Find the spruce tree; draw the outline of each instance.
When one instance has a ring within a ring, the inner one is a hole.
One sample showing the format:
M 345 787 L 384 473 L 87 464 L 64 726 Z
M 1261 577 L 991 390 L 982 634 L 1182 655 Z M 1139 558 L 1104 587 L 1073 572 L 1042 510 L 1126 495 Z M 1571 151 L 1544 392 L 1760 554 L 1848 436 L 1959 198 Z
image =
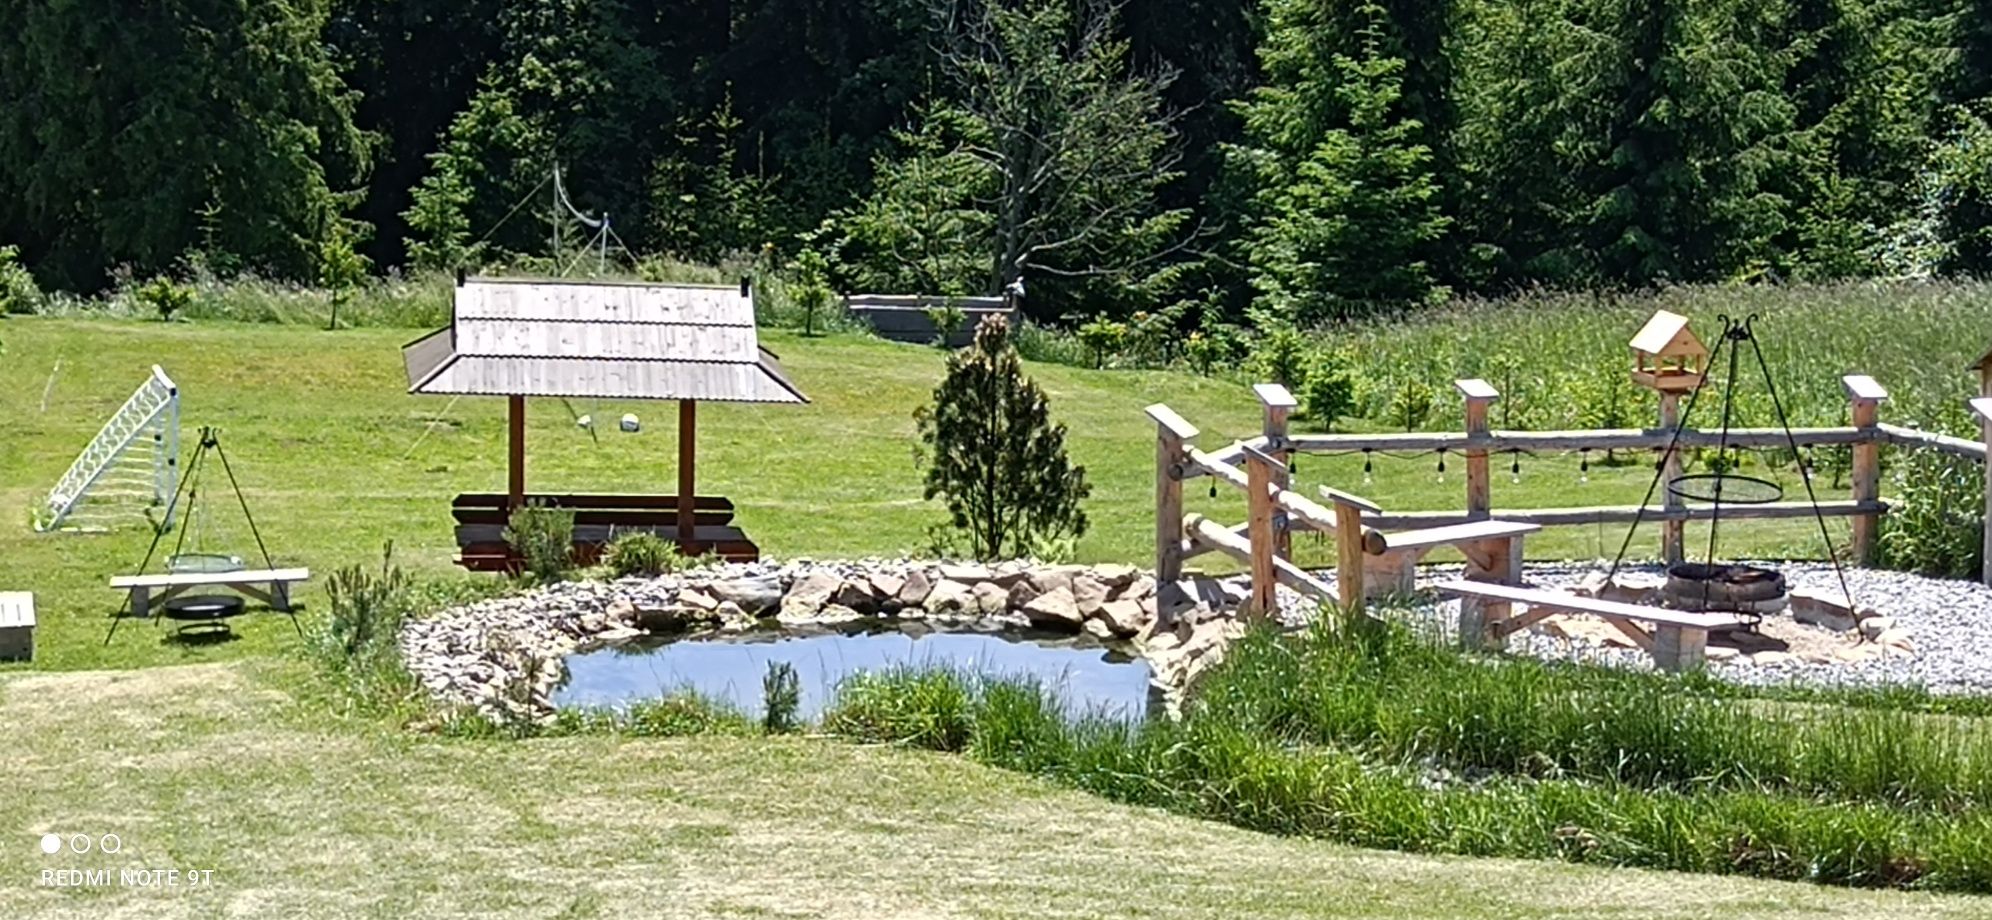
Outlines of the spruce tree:
M 990 315 L 977 328 L 972 346 L 950 356 L 945 378 L 934 392 L 934 405 L 915 412 L 926 461 L 925 498 L 943 498 L 953 527 L 965 533 L 972 553 L 981 559 L 995 559 L 1028 549 L 1041 540 L 1083 535 L 1088 523 L 1080 503 L 1090 494 L 1083 467 L 1072 464 L 1065 450 L 1065 425 L 1051 421 L 1045 392 L 1025 375 L 1004 318 Z

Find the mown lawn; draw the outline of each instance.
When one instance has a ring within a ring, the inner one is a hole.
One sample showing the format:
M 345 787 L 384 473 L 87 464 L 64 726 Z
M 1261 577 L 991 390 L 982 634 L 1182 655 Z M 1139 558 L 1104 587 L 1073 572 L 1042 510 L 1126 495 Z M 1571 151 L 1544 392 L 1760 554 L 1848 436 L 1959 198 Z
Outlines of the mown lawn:
M 40 668 L 88 668 L 215 660 L 288 647 L 296 641 L 286 621 L 254 616 L 223 646 L 186 647 L 150 624 L 126 625 L 108 647 L 101 639 L 121 599 L 104 581 L 139 564 L 150 535 L 142 524 L 109 534 L 34 534 L 28 512 L 155 362 L 182 387 L 187 451 L 199 425 L 215 425 L 277 561 L 310 566 L 321 578 L 301 594 L 307 608 L 321 598 L 322 577 L 338 565 L 375 561 L 390 540 L 398 563 L 418 572 L 455 578 L 449 497 L 504 487 L 504 401 L 408 396 L 398 348 L 423 330 L 359 329 L 330 333 L 302 325 L 15 318 L 0 323 L 0 507 L 15 509 L 0 530 L 0 589 L 36 591 L 42 617 Z M 944 367 L 939 351 L 848 336 L 813 338 L 767 331 L 763 336 L 813 402 L 804 407 L 711 404 L 700 413 L 701 491 L 733 498 L 741 525 L 770 556 L 852 557 L 927 552 L 929 527 L 944 518 L 938 504 L 923 500 L 911 412 L 928 398 Z M 1036 363 L 1029 368 L 1070 430 L 1071 451 L 1092 477 L 1091 528 L 1075 549 L 1079 561 L 1152 559 L 1153 427 L 1142 407 L 1164 400 L 1204 430 L 1200 445 L 1212 449 L 1259 431 L 1259 407 L 1240 382 L 1167 371 L 1089 370 Z M 539 401 L 529 408 L 529 487 L 544 490 L 668 492 L 675 488 L 675 413 L 668 404 L 574 404 L 571 410 L 603 420 L 605 430 L 592 439 L 558 401 Z M 1297 468 L 1304 492 L 1321 482 L 1364 493 L 1393 510 L 1458 507 L 1463 489 L 1463 459 L 1452 455 L 1442 484 L 1434 455 L 1372 458 L 1373 482 L 1364 483 L 1363 456 L 1305 457 Z M 1638 503 L 1649 484 L 1650 467 L 1593 462 L 1585 483 L 1576 454 L 1522 458 L 1522 483 L 1509 482 L 1506 458 L 1496 458 L 1496 507 Z M 1817 557 L 1824 550 L 1811 520 L 1726 524 L 1724 552 Z M 1529 543 L 1531 559 L 1610 557 L 1625 534 L 1621 527 L 1549 530 Z M 207 492 L 206 546 L 252 557 L 254 545 L 219 476 Z M 1231 521 L 1243 519 L 1242 498 L 1228 489 L 1212 500 L 1202 479 L 1190 484 L 1188 508 Z M 1308 561 L 1332 565 L 1332 546 L 1303 537 L 1296 550 Z M 624 411 L 643 418 L 643 433 L 628 436 L 612 429 Z M 1634 555 L 1657 552 L 1657 533 L 1635 540 Z M 1460 423 L 1456 408 L 1429 423 L 1439 429 Z M 1205 567 L 1231 570 L 1229 561 L 1204 556 Z
M 1743 918 L 1972 917 L 1992 912 L 1987 901 L 1535 862 L 1420 857 L 1268 836 L 1105 801 L 954 757 L 817 739 L 566 737 L 523 742 L 442 740 L 330 720 L 282 688 L 302 684 L 291 663 L 234 662 L 127 671 L 0 675 L 0 774 L 10 778 L 0 817 L 13 842 L 0 849 L 0 916 L 679 917 L 986 917 Z M 42 869 L 211 868 L 212 886 L 169 890 L 40 887 Z M 45 833 L 119 834 L 120 854 L 43 856 L 36 841 Z

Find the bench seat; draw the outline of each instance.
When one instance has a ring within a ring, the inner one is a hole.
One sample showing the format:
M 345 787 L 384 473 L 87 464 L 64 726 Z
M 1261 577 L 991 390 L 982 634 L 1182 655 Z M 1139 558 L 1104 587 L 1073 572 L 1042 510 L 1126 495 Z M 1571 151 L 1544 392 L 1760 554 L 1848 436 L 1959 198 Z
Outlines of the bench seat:
M 570 510 L 574 513 L 572 556 L 577 565 L 592 565 L 599 561 L 605 546 L 619 535 L 636 532 L 650 533 L 675 544 L 677 537 L 676 495 L 574 494 L 526 494 L 527 503 Z M 456 496 L 451 503 L 455 540 L 460 550 L 454 562 L 468 570 L 484 572 L 519 572 L 524 560 L 505 542 L 503 534 L 509 515 L 509 497 L 494 493 L 467 493 Z M 694 549 L 712 553 L 727 561 L 754 561 L 759 559 L 759 548 L 733 523 L 734 506 L 730 499 L 717 496 L 693 497 Z
M 286 612 L 290 610 L 290 585 L 309 580 L 310 574 L 306 567 L 205 573 L 200 572 L 115 576 L 109 580 L 110 588 L 129 591 L 131 598 L 133 616 L 149 617 L 152 603 L 169 600 L 197 587 L 221 587 L 236 591 L 264 602 L 274 609 Z
M 1468 580 L 1453 580 L 1438 585 L 1439 593 L 1462 598 L 1461 639 L 1477 646 L 1500 646 L 1506 637 L 1556 613 L 1578 613 L 1602 617 L 1651 654 L 1662 669 L 1673 671 L 1697 669 L 1703 664 L 1708 631 L 1745 626 L 1751 621 L 1736 613 L 1683 611 L 1586 597 L 1535 586 L 1500 584 Z M 1529 611 L 1516 617 L 1508 615 L 1514 604 L 1524 604 Z M 1654 627 L 1649 633 L 1642 623 Z M 1470 617 L 1468 607 L 1476 607 Z
M 1517 560 L 1522 558 L 1520 545 L 1524 537 L 1541 529 L 1542 525 L 1490 519 L 1436 527 L 1387 533 L 1371 529 L 1363 534 L 1363 562 L 1365 597 L 1411 594 L 1416 588 L 1417 564 L 1433 549 L 1444 546 L 1457 547 L 1475 569 L 1489 571 L 1501 567 L 1498 558 Z

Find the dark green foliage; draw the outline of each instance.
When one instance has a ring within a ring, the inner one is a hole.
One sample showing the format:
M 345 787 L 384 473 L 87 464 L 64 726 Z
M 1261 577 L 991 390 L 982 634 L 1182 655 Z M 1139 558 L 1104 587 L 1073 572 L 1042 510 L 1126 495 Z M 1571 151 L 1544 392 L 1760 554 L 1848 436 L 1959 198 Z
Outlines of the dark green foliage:
M 1333 349 L 1326 349 L 1316 354 L 1297 395 L 1306 414 L 1320 424 L 1326 430 L 1332 430 L 1338 420 L 1353 413 L 1356 408 L 1356 383 L 1351 362 L 1341 353 Z
M 1095 369 L 1103 367 L 1108 357 L 1118 352 L 1128 340 L 1129 328 L 1127 324 L 1103 316 L 1095 318 L 1080 326 L 1077 331 L 1078 338 L 1091 352 Z
M 616 577 L 654 576 L 676 569 L 680 558 L 675 545 L 652 533 L 639 531 L 619 534 L 604 549 L 603 562 Z
M 550 583 L 562 580 L 572 569 L 572 541 L 575 516 L 573 510 L 550 507 L 539 503 L 530 503 L 513 511 L 503 531 L 503 538 L 523 559 L 524 569 L 522 574 L 540 583 Z
M 1304 379 L 1306 355 L 1310 345 L 1306 337 L 1290 325 L 1282 323 L 1261 323 L 1265 330 L 1256 343 L 1252 356 L 1253 372 L 1265 380 L 1291 387 L 1299 386 Z
M 949 342 L 966 322 L 967 315 L 959 306 L 949 303 L 940 306 L 927 308 L 924 312 L 937 331 L 936 346 L 944 348 L 949 347 Z
M 763 707 L 762 727 L 766 734 L 784 734 L 794 731 L 799 725 L 797 714 L 800 704 L 801 694 L 798 674 L 792 664 L 777 661 L 769 663 L 763 682 Z
M 423 600 L 413 581 L 392 560 L 392 543 L 383 546 L 381 563 L 377 571 L 354 564 L 336 570 L 327 581 L 328 615 L 312 619 L 305 631 L 306 647 L 315 662 L 339 691 L 340 704 L 366 713 L 407 707 L 420 691 L 402 663 L 398 643 L 401 626 Z
M 959 751 L 967 744 L 971 727 L 971 690 L 968 679 L 951 671 L 934 669 L 917 671 L 899 670 L 853 676 L 837 688 L 835 701 L 822 720 L 827 730 L 865 742 L 903 744 L 940 751 Z
M 11 314 L 31 314 L 36 312 L 45 296 L 32 275 L 19 261 L 19 249 L 13 246 L 0 246 L 0 315 Z
M 1882 517 L 1877 546 L 1879 566 L 1940 577 L 1975 578 L 1982 572 L 1983 480 L 1981 465 L 1934 451 L 1900 451 L 1893 459 L 1893 484 L 1889 491 L 1889 513 Z
M 982 559 L 1004 558 L 1044 540 L 1084 534 L 1088 521 L 1080 505 L 1090 492 L 1083 467 L 1072 464 L 1065 451 L 1065 425 L 1051 422 L 1047 397 L 1024 373 L 1015 348 L 1008 342 L 1008 322 L 994 314 L 978 326 L 973 345 L 949 357 L 947 375 L 934 392 L 934 404 L 916 413 L 926 465 L 925 498 L 945 500 L 952 526 L 966 535 L 971 553 Z
M 133 297 L 146 308 L 154 312 L 161 321 L 169 322 L 194 302 L 194 293 L 192 289 L 165 276 L 156 276 L 134 290 Z

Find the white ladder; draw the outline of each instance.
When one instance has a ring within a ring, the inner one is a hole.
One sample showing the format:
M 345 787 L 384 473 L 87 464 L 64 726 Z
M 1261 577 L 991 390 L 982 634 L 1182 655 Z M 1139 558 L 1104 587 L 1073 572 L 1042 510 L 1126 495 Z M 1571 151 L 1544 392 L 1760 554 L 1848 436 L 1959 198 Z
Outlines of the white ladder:
M 151 504 L 165 506 L 165 518 L 157 525 L 163 529 L 171 526 L 172 499 L 178 483 L 179 425 L 179 395 L 176 386 L 160 367 L 154 364 L 149 377 L 99 431 L 51 491 L 37 517 L 36 530 L 47 531 L 59 528 L 112 470 L 119 469 L 120 475 L 102 485 L 118 485 L 116 497 L 149 497 Z M 151 449 L 149 469 L 131 470 L 128 461 L 133 444 L 148 443 Z

